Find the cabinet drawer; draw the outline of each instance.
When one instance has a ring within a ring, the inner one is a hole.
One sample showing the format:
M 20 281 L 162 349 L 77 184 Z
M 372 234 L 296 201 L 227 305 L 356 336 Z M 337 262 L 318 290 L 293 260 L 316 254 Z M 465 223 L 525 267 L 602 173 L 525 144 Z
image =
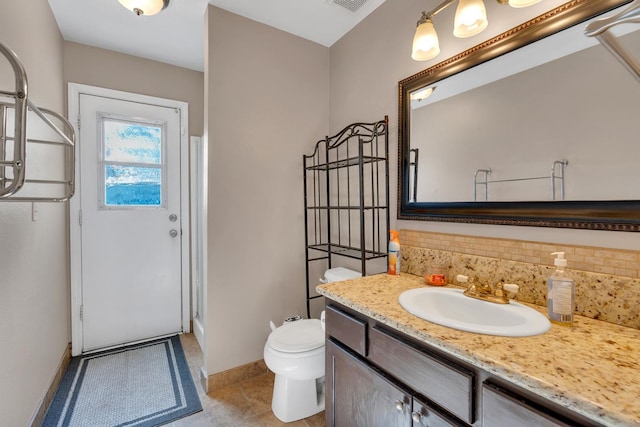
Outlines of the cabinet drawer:
M 474 399 L 474 373 L 450 362 L 436 357 L 406 343 L 375 326 L 371 329 L 368 359 L 415 390 L 464 421 L 470 423 L 475 422 Z
M 354 351 L 363 356 L 367 357 L 367 322 L 357 318 L 350 314 L 334 306 L 330 305 L 326 307 L 325 318 L 326 331 L 328 335 L 333 337 L 337 340 L 344 344 Z
M 484 383 L 482 387 L 482 411 L 483 427 L 497 427 L 511 425 L 511 426 L 522 425 L 542 427 L 552 427 L 576 425 L 563 419 L 558 415 L 516 394 L 490 383 Z

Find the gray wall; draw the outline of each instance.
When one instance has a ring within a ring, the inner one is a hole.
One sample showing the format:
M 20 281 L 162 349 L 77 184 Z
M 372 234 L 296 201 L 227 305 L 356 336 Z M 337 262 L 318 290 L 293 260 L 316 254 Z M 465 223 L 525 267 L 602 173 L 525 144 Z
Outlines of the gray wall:
M 562 3 L 556 0 L 541 2 L 531 7 L 518 10 L 492 2 L 486 2 L 489 16 L 489 29 L 477 36 L 465 39 L 456 39 L 450 34 L 455 8 L 451 7 L 435 18 L 441 45 L 441 55 L 429 61 L 417 62 L 411 59 L 411 45 L 416 21 L 426 6 L 423 0 L 408 0 L 404 1 L 386 1 L 367 18 L 330 48 L 331 103 L 331 130 L 336 131 L 344 124 L 357 119 L 372 119 L 388 113 L 390 119 L 391 165 L 390 187 L 392 200 L 396 200 L 397 184 L 397 166 L 398 81 L 412 75 L 510 28 Z M 392 227 L 440 232 L 569 244 L 588 245 L 626 249 L 640 249 L 640 241 L 635 233 L 484 225 L 392 220 Z M 395 206 L 392 202 L 391 218 L 396 218 Z
M 204 73 L 176 66 L 73 42 L 64 41 L 64 71 L 65 83 L 72 82 L 158 97 L 182 101 L 189 103 L 189 135 L 201 136 L 203 131 L 204 111 Z
M 65 204 L 40 203 L 40 221 L 31 222 L 31 203 L 0 202 L 0 424 L 8 426 L 20 426 L 27 425 L 45 394 L 70 340 L 67 211 Z M 0 14 L 0 41 L 16 52 L 26 70 L 29 83 L 30 97 L 37 105 L 63 113 L 63 41 L 55 20 L 47 2 L 40 0 L 3 1 Z M 13 73 L 2 56 L 0 60 L 0 89 L 14 90 Z
M 206 18 L 205 91 L 205 131 L 209 162 L 207 218 L 208 235 L 206 334 L 205 367 L 208 375 L 261 359 L 269 328 L 269 320 L 279 323 L 287 316 L 305 313 L 304 286 L 305 282 L 302 155 L 313 149 L 313 143 L 327 133 L 329 114 L 329 49 L 209 5 Z

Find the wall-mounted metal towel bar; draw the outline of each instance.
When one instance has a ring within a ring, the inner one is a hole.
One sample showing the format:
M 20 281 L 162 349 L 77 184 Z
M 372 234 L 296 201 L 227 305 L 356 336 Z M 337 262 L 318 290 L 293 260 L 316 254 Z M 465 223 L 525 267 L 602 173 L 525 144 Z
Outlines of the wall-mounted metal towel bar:
M 608 49 L 613 56 L 620 61 L 627 70 L 640 82 L 640 65 L 636 59 L 624 48 L 617 37 L 608 30 L 620 24 L 629 23 L 640 23 L 640 0 L 635 0 L 624 10 L 614 15 L 598 19 L 591 22 L 586 26 L 584 31 L 586 36 L 592 37 L 596 37 L 604 47 Z
M 568 164 L 568 160 L 563 159 L 554 161 L 551 167 L 549 175 L 542 176 L 502 179 L 488 179 L 492 172 L 491 168 L 483 169 L 479 169 L 474 173 L 473 184 L 473 201 L 489 201 L 488 190 L 489 184 L 496 183 L 516 182 L 520 181 L 543 180 L 550 180 L 551 186 L 551 200 L 565 200 L 564 174 L 565 168 Z M 478 187 L 481 187 L 481 196 L 478 195 Z M 556 186 L 560 187 L 557 190 Z
M 75 187 L 75 133 L 70 122 L 61 115 L 48 109 L 39 108 L 28 98 L 28 86 L 26 73 L 18 57 L 11 49 L 0 43 L 0 51 L 12 67 L 15 78 L 15 91 L 0 90 L 1 99 L 0 104 L 0 201 L 55 202 L 67 201 L 74 193 Z M 27 136 L 27 123 L 33 123 L 30 119 L 37 119 L 46 125 L 45 130 L 37 129 L 43 137 Z M 61 123 L 61 127 L 55 124 L 54 120 Z M 57 167 L 57 163 L 61 163 L 62 167 Z

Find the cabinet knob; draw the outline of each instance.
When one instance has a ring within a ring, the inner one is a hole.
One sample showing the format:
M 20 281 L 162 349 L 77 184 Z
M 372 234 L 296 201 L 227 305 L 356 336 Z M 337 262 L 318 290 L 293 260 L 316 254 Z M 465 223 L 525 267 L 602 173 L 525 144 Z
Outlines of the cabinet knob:
M 395 406 L 397 411 L 399 412 L 403 412 L 405 405 L 405 404 L 403 401 L 399 400 L 395 402 Z
M 421 424 L 422 420 L 422 414 L 416 411 L 412 412 L 412 420 L 417 424 Z

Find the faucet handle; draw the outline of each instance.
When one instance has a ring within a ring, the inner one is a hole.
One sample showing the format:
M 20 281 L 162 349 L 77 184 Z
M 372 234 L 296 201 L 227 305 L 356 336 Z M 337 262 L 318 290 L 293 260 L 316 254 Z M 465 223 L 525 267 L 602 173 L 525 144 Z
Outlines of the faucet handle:
M 516 293 L 519 291 L 519 286 L 516 284 L 505 283 L 503 286 L 503 288 L 504 290 L 515 294 Z

